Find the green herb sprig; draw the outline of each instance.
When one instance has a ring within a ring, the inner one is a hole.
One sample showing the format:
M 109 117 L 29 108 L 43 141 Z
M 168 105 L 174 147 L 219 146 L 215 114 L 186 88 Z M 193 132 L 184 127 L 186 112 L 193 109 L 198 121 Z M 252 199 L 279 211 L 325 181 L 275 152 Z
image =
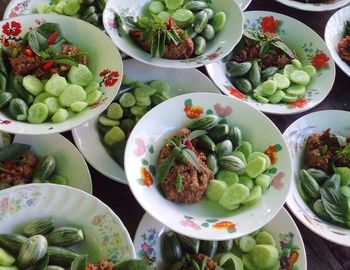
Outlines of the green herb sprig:
M 199 171 L 201 171 L 200 164 L 197 156 L 194 151 L 188 148 L 188 144 L 194 139 L 202 135 L 206 134 L 206 131 L 202 130 L 196 130 L 191 132 L 188 136 L 181 140 L 178 135 L 168 140 L 168 143 L 172 144 L 173 148 L 169 156 L 165 159 L 163 161 L 158 167 L 156 171 L 155 182 L 159 183 L 165 179 L 169 172 L 171 167 L 175 160 L 179 160 L 188 162 Z M 178 180 L 178 186 L 180 186 L 180 180 Z M 181 180 L 181 188 L 182 186 L 182 178 Z

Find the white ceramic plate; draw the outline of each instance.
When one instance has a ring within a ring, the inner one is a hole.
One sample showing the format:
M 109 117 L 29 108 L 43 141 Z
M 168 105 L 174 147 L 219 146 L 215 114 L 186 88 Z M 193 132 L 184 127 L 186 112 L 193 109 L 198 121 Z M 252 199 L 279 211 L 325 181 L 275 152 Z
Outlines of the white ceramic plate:
M 22 38 L 27 31 L 32 27 L 36 27 L 45 22 L 49 22 L 58 23 L 62 28 L 64 37 L 68 39 L 72 44 L 76 45 L 83 51 L 88 52 L 89 66 L 94 75 L 94 79 L 100 83 L 102 94 L 100 101 L 87 108 L 83 111 L 64 121 L 59 123 L 46 122 L 41 124 L 32 124 L 11 119 L 4 112 L 0 112 L 0 130 L 11 133 L 20 134 L 29 134 L 33 135 L 59 133 L 73 128 L 80 125 L 101 113 L 113 100 L 120 86 L 123 73 L 122 61 L 118 50 L 104 32 L 92 25 L 76 18 L 66 16 L 47 14 L 30 14 L 32 15 L 20 16 L 0 22 L 1 35 L 0 46 L 5 46 L 4 42 L 11 42 L 16 39 Z
M 31 146 L 30 151 L 39 157 L 43 157 L 47 155 L 53 155 L 56 161 L 56 167 L 55 172 L 69 179 L 69 186 L 82 190 L 91 194 L 92 192 L 92 185 L 90 173 L 87 165 L 83 157 L 74 145 L 68 140 L 60 134 L 53 134 L 51 135 L 15 135 L 14 142 L 28 144 Z
M 150 54 L 141 49 L 127 34 L 118 32 L 117 27 L 114 21 L 114 12 L 126 16 L 136 17 L 142 15 L 144 7 L 151 0 L 138 0 L 120 1 L 108 0 L 103 15 L 103 22 L 105 30 L 119 49 L 133 58 L 150 65 L 171 68 L 194 68 L 214 62 L 220 59 L 229 53 L 239 41 L 242 35 L 243 21 L 243 17 L 242 12 L 238 4 L 233 0 L 213 0 L 211 6 L 215 12 L 224 11 L 226 15 L 226 26 L 217 34 L 213 40 L 207 43 L 206 49 L 205 53 L 199 56 L 182 60 L 174 60 L 162 58 L 152 58 Z
M 202 91 L 215 93 L 219 93 L 219 91 L 209 78 L 199 71 L 195 69 L 191 69 L 185 70 L 177 69 L 161 68 L 147 65 L 133 59 L 123 60 L 124 68 L 124 73 L 128 75 L 131 79 L 139 80 L 145 82 L 158 79 L 165 80 L 171 85 L 171 96 L 175 96 L 192 92 L 197 92 Z M 109 154 L 103 144 L 97 127 L 97 117 L 81 126 L 72 130 L 75 143 L 88 162 L 99 172 L 112 179 L 122 183 L 127 184 L 125 173 L 123 168 L 119 166 Z
M 135 251 L 128 232 L 119 218 L 110 208 L 97 198 L 85 192 L 66 186 L 50 184 L 28 184 L 0 191 L 0 223 L 1 233 L 11 233 L 18 232 L 22 225 L 30 221 L 52 217 L 57 226 L 64 225 L 74 225 L 79 227 L 83 230 L 85 237 L 84 241 L 77 252 L 88 254 L 88 258 L 89 262 L 95 262 L 101 259 L 113 260 L 118 262 L 128 259 L 135 258 Z
M 293 264 L 288 264 L 289 269 L 307 270 L 306 254 L 302 238 L 298 229 L 292 218 L 286 210 L 282 208 L 275 218 L 265 226 L 264 229 L 270 232 L 273 236 L 276 243 L 278 243 L 278 248 L 280 252 L 284 251 L 291 248 L 294 248 L 298 254 L 298 260 Z M 134 238 L 134 245 L 136 252 L 136 256 L 140 259 L 148 258 L 150 260 L 156 260 L 158 270 L 164 270 L 168 269 L 165 263 L 165 259 L 161 250 L 162 235 L 169 230 L 169 229 L 146 213 L 143 217 L 140 222 Z
M 275 0 L 282 4 L 298 9 L 308 11 L 319 12 L 332 10 L 337 9 L 343 6 L 344 6 L 350 2 L 349 0 L 330 0 L 326 3 L 315 3 L 314 4 L 310 3 L 304 3 L 293 0 Z
M 325 43 L 320 36 L 310 28 L 301 22 L 290 17 L 280 14 L 267 11 L 250 11 L 244 12 L 245 20 L 244 28 L 275 32 L 284 40 L 289 47 L 295 49 L 296 52 L 303 65 L 312 63 L 317 69 L 317 76 L 309 83 L 305 97 L 289 104 L 263 104 L 239 92 L 232 84 L 226 74 L 226 67 L 222 60 L 206 66 L 209 75 L 222 92 L 228 95 L 241 100 L 258 109 L 266 113 L 279 114 L 293 114 L 302 112 L 310 109 L 314 107 L 324 100 L 332 88 L 335 78 L 335 65 L 330 53 Z
M 202 93 L 194 93 L 176 97 L 164 102 L 151 110 L 139 121 L 132 131 L 127 144 L 125 154 L 125 170 L 130 188 L 138 202 L 148 213 L 174 231 L 199 239 L 216 240 L 221 240 L 240 237 L 256 230 L 272 220 L 282 207 L 288 194 L 292 171 L 290 154 L 279 130 L 264 114 L 242 102 L 220 94 Z M 236 125 L 241 128 L 243 139 L 252 143 L 254 149 L 268 153 L 273 164 L 268 170 L 272 180 L 272 188 L 262 195 L 262 200 L 253 206 L 232 211 L 225 210 L 216 203 L 210 202 L 203 197 L 197 204 L 177 204 L 165 199 L 161 193 L 157 184 L 153 182 L 159 153 L 164 144 L 164 140 L 186 125 L 195 112 L 196 116 L 214 113 L 223 118 L 230 125 Z
M 242 11 L 246 10 L 249 5 L 250 4 L 252 0 L 236 0 L 236 1 L 239 5 Z
M 290 192 L 287 200 L 287 204 L 289 208 L 298 219 L 306 226 L 321 237 L 341 245 L 350 246 L 350 229 L 347 229 L 334 225 L 322 220 L 315 215 L 300 196 L 297 187 L 299 171 L 302 167 L 303 150 L 308 136 L 314 133 L 320 133 L 329 128 L 331 128 L 331 133 L 336 134 L 340 134 L 347 137 L 350 137 L 350 127 L 349 122 L 350 116 L 350 112 L 331 110 L 326 110 L 308 114 L 300 118 L 291 124 L 285 131 L 283 135 L 289 147 L 293 161 L 293 179 Z
M 350 65 L 341 59 L 338 53 L 338 44 L 343 37 L 344 33 L 345 25 L 346 21 L 350 20 L 350 5 L 341 9 L 334 13 L 327 23 L 325 30 L 325 41 L 331 53 L 333 58 L 339 67 L 350 77 Z

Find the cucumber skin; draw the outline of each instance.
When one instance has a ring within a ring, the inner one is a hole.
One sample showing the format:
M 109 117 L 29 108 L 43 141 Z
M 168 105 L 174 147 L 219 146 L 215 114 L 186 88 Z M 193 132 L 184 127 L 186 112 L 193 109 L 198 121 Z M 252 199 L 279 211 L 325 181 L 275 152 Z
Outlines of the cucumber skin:
M 29 238 L 25 241 L 21 247 L 17 260 L 20 269 L 25 269 L 30 266 L 34 265 L 36 263 L 45 256 L 46 252 L 47 254 L 48 245 L 47 241 L 45 237 L 41 235 L 36 235 Z
M 18 234 L 0 234 L 0 246 L 11 252 L 11 253 L 18 254 L 23 244 L 27 239 L 25 236 Z
M 249 79 L 251 83 L 254 88 L 258 86 L 261 82 L 261 77 L 260 68 L 258 63 L 255 59 L 253 62 L 252 60 L 252 66 L 248 74 Z
M 216 253 L 216 252 L 218 248 L 218 241 L 206 241 L 204 240 L 200 242 L 200 246 L 199 251 L 200 252 L 212 258 L 213 258 Z
M 199 129 L 208 130 L 212 128 L 217 125 L 220 120 L 218 116 L 214 115 L 205 115 L 207 116 L 202 116 L 194 119 L 187 127 L 192 130 Z
M 163 247 L 164 255 L 167 260 L 167 261 L 174 262 L 180 259 L 181 259 L 182 255 L 183 254 L 181 245 L 176 235 L 177 234 L 172 231 L 168 231 L 164 236 L 163 243 Z
M 56 165 L 56 162 L 54 157 L 50 155 L 47 156 L 46 156 L 40 161 L 39 165 L 35 168 L 33 176 L 33 182 L 39 183 L 43 183 L 44 182 L 48 179 L 55 169 Z
M 0 161 L 9 161 L 14 160 L 22 156 L 28 152 L 30 148 L 30 145 L 25 144 L 13 143 L 11 144 L 6 146 L 0 149 Z
M 9 92 L 0 92 L 0 109 L 8 105 L 12 99 L 13 95 Z
M 23 235 L 30 237 L 39 234 L 44 235 L 50 232 L 54 229 L 54 223 L 53 219 L 48 219 L 44 220 L 39 220 L 29 223 L 26 225 L 24 227 L 22 231 Z
M 239 63 L 234 61 L 230 61 L 227 65 L 228 70 L 227 73 L 229 76 L 230 77 L 240 77 L 248 73 L 250 70 L 252 66 L 253 65 L 249 62 L 247 62 Z
M 200 136 L 197 138 L 198 142 L 200 148 L 213 152 L 215 151 L 216 147 L 215 143 L 214 143 L 210 137 L 204 134 L 205 135 Z
M 47 250 L 47 252 L 49 256 L 49 261 L 50 265 L 56 265 L 64 267 L 66 267 L 70 266 L 71 262 L 78 256 L 80 256 L 78 254 L 71 251 L 67 249 L 59 247 L 51 246 L 49 246 Z
M 13 98 L 10 103 L 8 108 L 11 115 L 17 119 L 17 116 L 22 115 L 23 115 L 27 116 L 28 112 L 28 107 L 27 103 L 23 100 L 19 98 Z
M 194 20 L 194 28 L 196 33 L 201 33 L 203 31 L 207 24 L 208 23 L 209 15 L 206 11 L 200 11 L 196 16 Z
M 177 235 L 177 236 L 181 245 L 183 249 L 183 251 L 187 252 L 191 254 L 198 254 L 199 250 L 200 242 L 200 240 L 192 238 L 178 234 Z

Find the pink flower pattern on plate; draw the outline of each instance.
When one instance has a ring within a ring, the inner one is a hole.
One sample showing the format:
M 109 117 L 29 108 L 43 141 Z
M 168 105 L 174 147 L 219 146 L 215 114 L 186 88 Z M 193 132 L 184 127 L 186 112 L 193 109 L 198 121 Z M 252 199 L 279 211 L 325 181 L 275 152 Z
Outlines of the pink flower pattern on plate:
M 181 226 L 186 227 L 190 227 L 197 231 L 202 229 L 201 228 L 201 227 L 194 222 L 190 220 L 183 220 L 181 221 L 180 222 Z

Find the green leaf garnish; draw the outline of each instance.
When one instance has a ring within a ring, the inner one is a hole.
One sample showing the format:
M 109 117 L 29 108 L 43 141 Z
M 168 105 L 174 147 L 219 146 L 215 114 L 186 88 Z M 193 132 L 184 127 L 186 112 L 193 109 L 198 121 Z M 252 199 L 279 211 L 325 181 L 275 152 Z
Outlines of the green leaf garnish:
M 177 192 L 181 192 L 182 190 L 183 183 L 181 174 L 177 173 L 176 180 L 176 188 Z
M 207 133 L 207 131 L 203 130 L 194 130 L 194 132 L 193 130 L 187 138 L 187 140 L 191 140 L 203 135 Z
M 194 167 L 199 171 L 201 171 L 200 165 L 196 154 L 191 150 L 187 148 L 186 148 L 181 151 L 181 155 Z
M 328 145 L 322 145 L 324 146 L 320 146 L 319 148 L 321 155 L 325 155 L 326 154 L 328 149 Z
M 170 155 L 157 167 L 155 178 L 156 183 L 159 183 L 165 179 L 169 172 L 172 165 L 175 160 L 177 153 L 178 152 L 172 151 Z

